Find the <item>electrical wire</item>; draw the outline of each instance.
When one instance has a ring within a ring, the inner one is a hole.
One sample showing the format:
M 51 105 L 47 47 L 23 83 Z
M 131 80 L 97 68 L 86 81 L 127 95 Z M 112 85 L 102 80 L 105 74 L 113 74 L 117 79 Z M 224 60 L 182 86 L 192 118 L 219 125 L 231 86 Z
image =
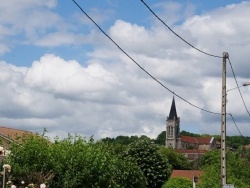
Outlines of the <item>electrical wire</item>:
M 194 49 L 200 52 L 209 56 L 220 58 L 224 58 L 222 56 L 214 55 L 203 51 L 199 49 L 190 43 L 179 35 L 174 31 L 159 17 L 147 4 L 144 0 L 141 0 L 141 1 L 155 17 L 169 29 L 170 31 L 184 42 L 190 46 Z M 235 79 L 237 86 L 238 89 L 242 100 L 246 110 L 249 116 L 250 116 L 250 114 L 248 110 L 239 87 L 234 71 L 230 60 L 228 56 L 228 58 L 229 62 Z M 241 136 L 243 136 L 240 131 L 231 113 L 226 113 L 226 115 L 230 115 L 237 129 Z
M 229 63 L 231 67 L 232 72 L 237 86 L 239 92 L 243 103 L 246 110 L 249 116 L 250 116 L 250 114 L 245 102 L 239 87 L 240 87 L 238 84 L 238 82 L 236 78 L 232 64 L 230 60 L 229 55 L 228 57 Z
M 231 113 L 227 114 L 230 115 L 238 131 L 242 137 L 244 137 L 241 133 L 234 119 L 232 114 Z
M 221 115 L 221 113 L 213 112 L 202 108 L 198 106 L 193 104 L 187 100 L 180 96 L 174 92 L 172 91 L 166 86 L 152 75 L 147 71 L 138 63 L 126 52 L 106 33 L 92 18 L 88 15 L 78 3 L 74 0 L 72 0 L 79 9 L 84 13 L 87 18 L 93 22 L 93 23 L 106 37 L 120 50 L 131 60 L 142 70 L 149 76 L 164 88 L 180 99 L 192 106 L 202 111 L 212 114 Z M 217 57 L 216 55 L 215 57 Z
M 201 50 L 196 47 L 182 37 L 174 31 L 154 12 L 149 6 L 149 5 L 146 4 L 144 0 L 141 0 L 141 1 L 148 9 L 157 19 L 167 27 L 170 31 L 184 42 L 190 46 L 194 49 L 200 52 L 209 56 L 219 58 L 223 58 L 222 56 L 214 55 Z

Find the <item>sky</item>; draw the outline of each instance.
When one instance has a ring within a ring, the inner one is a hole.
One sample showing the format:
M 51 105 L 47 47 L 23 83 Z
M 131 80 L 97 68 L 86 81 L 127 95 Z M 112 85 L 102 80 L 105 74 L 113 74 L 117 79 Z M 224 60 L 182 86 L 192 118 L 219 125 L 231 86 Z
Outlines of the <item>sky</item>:
M 42 134 L 43 130 L 47 130 L 46 135 L 52 138 L 56 137 L 65 138 L 69 134 L 77 134 L 87 138 L 93 136 L 96 140 L 107 137 L 145 135 L 151 138 L 155 138 L 166 129 L 166 119 L 169 113 L 174 93 L 177 113 L 180 118 L 180 129 L 197 134 L 214 134 L 219 135 L 221 131 L 221 115 L 222 85 L 222 58 L 210 56 L 200 52 L 184 42 L 169 30 L 166 25 L 171 28 L 174 32 L 195 47 L 207 53 L 221 57 L 224 51 L 228 53 L 226 86 L 227 92 L 227 113 L 232 113 L 234 120 L 227 116 L 227 135 L 237 135 L 250 136 L 250 100 L 250 87 L 240 87 L 241 95 L 236 87 L 250 81 L 250 65 L 249 61 L 250 41 L 250 1 L 231 0 L 209 1 L 185 0 L 172 1 L 164 0 L 143 0 L 165 24 L 158 20 L 140 0 L 75 0 L 81 7 L 110 38 L 110 39 L 80 10 L 72 0 L 45 0 L 41 1 L 27 0 L 9 0 L 1 2 L 0 9 L 0 126 L 35 132 Z

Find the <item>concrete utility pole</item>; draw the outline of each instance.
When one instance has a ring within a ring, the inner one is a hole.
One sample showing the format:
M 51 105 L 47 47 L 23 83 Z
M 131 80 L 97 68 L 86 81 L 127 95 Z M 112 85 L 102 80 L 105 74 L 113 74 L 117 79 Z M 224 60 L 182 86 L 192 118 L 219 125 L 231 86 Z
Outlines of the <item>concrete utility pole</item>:
M 224 188 L 226 185 L 226 60 L 228 57 L 228 53 L 224 52 L 223 53 L 222 72 L 222 97 L 221 116 L 221 187 Z

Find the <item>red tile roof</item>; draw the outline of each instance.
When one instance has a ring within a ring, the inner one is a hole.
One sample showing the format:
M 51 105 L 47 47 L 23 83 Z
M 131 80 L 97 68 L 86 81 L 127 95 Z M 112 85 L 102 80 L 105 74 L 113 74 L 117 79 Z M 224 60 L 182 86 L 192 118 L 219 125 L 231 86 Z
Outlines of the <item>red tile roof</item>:
M 170 178 L 179 177 L 185 177 L 191 180 L 193 180 L 194 175 L 195 176 L 200 177 L 203 173 L 203 171 L 201 170 L 173 170 L 172 174 L 171 174 Z
M 3 137 L 7 139 L 14 140 L 18 137 L 20 137 L 24 135 L 25 134 L 34 134 L 31 132 L 22 130 L 14 129 L 15 128 L 0 127 L 0 137 Z
M 207 152 L 207 150 L 203 150 L 191 149 L 176 149 L 175 151 L 179 153 L 185 154 L 185 153 L 189 154 L 193 153 L 197 154 L 195 153 L 203 154 Z
M 192 143 L 197 144 L 210 144 L 211 140 L 212 142 L 213 137 L 194 137 L 181 135 L 181 140 L 184 142 Z

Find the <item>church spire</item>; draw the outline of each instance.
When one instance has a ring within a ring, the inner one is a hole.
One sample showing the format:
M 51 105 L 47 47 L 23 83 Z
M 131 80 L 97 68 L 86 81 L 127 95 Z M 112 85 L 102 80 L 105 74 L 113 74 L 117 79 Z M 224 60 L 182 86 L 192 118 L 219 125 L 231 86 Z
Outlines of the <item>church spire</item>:
M 169 115 L 168 119 L 173 120 L 178 118 L 177 115 L 175 103 L 175 101 L 174 96 L 172 102 L 172 103 Z

